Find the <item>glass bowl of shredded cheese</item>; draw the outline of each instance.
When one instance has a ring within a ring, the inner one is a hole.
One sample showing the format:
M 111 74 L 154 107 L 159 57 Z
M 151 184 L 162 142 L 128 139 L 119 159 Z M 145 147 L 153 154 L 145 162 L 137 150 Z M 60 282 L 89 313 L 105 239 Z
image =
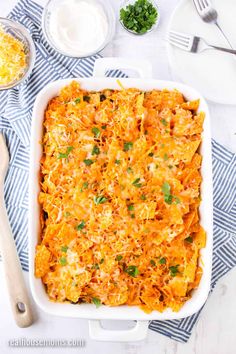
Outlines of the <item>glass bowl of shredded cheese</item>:
M 35 60 L 35 49 L 33 41 L 29 33 L 26 28 L 22 25 L 11 20 L 4 18 L 0 18 L 0 90 L 5 90 L 13 87 L 23 82 L 30 74 L 33 68 Z

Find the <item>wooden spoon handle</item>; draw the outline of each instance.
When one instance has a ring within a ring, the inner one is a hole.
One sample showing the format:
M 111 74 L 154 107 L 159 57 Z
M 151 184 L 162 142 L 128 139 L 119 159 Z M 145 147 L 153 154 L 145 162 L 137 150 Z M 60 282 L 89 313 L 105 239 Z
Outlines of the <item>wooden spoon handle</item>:
M 11 302 L 12 309 L 16 322 L 19 327 L 26 327 L 30 326 L 33 322 L 33 315 L 30 302 L 25 283 L 21 266 L 17 252 L 16 247 L 11 230 L 3 197 L 3 192 L 0 187 L 0 248 L 3 261 L 4 271 L 6 277 L 6 281 L 9 293 L 10 302 Z

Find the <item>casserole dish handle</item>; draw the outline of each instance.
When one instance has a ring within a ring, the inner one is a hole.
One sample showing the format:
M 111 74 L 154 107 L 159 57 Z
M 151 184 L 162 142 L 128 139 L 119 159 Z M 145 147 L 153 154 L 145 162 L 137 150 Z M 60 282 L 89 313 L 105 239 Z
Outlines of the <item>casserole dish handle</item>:
M 100 58 L 96 60 L 94 65 L 93 76 L 96 77 L 105 77 L 108 70 L 121 70 L 123 69 L 135 71 L 137 72 L 140 78 L 145 79 L 151 79 L 152 77 L 152 67 L 149 61 L 143 60 L 135 59 L 135 61 L 132 59 L 122 58 L 116 57 L 118 58 Z
M 110 330 L 103 328 L 100 320 L 89 320 L 89 331 L 91 339 L 99 341 L 104 341 L 125 342 L 138 341 L 143 340 L 146 338 L 148 329 L 149 321 L 137 321 L 136 324 L 133 328 L 125 330 Z

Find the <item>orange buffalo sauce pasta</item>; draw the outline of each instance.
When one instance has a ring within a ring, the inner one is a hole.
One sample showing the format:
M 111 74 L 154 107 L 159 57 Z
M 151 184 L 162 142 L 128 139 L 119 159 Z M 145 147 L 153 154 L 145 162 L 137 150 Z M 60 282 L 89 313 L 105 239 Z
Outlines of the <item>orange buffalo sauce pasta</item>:
M 145 312 L 162 311 L 168 307 L 177 312 L 191 296 L 192 290 L 198 286 L 202 271 L 199 265 L 199 250 L 205 246 L 205 233 L 199 222 L 200 187 L 201 177 L 199 170 L 201 165 L 201 157 L 197 151 L 200 144 L 204 113 L 197 113 L 199 101 L 187 102 L 179 91 L 160 91 L 142 92 L 136 89 L 116 91 L 88 92 L 81 89 L 78 83 L 72 82 L 69 86 L 65 87 L 60 94 L 49 102 L 45 115 L 43 145 L 43 156 L 41 162 L 41 190 L 39 201 L 42 207 L 41 221 L 42 235 L 40 243 L 37 247 L 35 263 L 35 275 L 43 280 L 50 299 L 54 301 L 78 303 L 82 302 L 115 306 L 124 304 L 140 306 Z

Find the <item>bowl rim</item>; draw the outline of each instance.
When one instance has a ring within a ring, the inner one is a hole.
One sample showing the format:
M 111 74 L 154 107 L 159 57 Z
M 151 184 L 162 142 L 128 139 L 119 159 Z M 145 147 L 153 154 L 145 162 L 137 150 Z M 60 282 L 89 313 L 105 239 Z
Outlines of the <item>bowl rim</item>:
M 5 85 L 0 85 L 0 91 L 7 90 L 17 86 L 25 81 L 29 76 L 32 72 L 35 63 L 36 57 L 36 51 L 34 42 L 31 35 L 29 31 L 25 26 L 18 22 L 8 18 L 2 17 L 0 17 L 0 23 L 4 22 L 8 24 L 18 30 L 22 34 L 24 38 L 27 42 L 29 49 L 29 54 L 30 52 L 29 59 L 30 57 L 29 63 L 27 69 L 23 75 L 20 79 L 14 82 L 9 83 Z
M 111 5 L 109 1 L 105 0 L 105 4 L 103 1 L 99 1 L 99 3 L 103 8 L 107 17 L 108 21 L 109 30 L 107 36 L 107 37 L 102 45 L 97 49 L 95 51 L 89 52 L 83 55 L 71 55 L 65 52 L 58 48 L 52 40 L 49 35 L 49 30 L 47 27 L 46 20 L 47 14 L 49 10 L 49 6 L 54 2 L 59 0 L 48 0 L 43 10 L 41 22 L 41 26 L 43 34 L 48 43 L 55 51 L 64 56 L 70 58 L 81 59 L 89 57 L 98 54 L 111 42 L 113 38 L 115 33 L 116 23 L 116 19 L 115 12 L 112 5 Z M 109 11 L 109 17 L 107 13 L 107 12 Z

